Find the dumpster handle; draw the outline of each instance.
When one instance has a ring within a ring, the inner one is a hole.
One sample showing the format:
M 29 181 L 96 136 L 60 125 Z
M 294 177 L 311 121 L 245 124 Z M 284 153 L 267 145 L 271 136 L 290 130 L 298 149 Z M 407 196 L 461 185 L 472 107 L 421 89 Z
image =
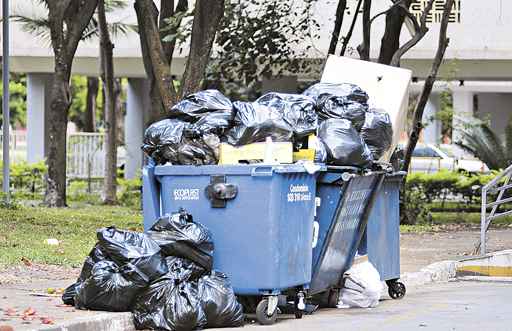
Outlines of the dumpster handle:
M 273 167 L 271 166 L 258 166 L 260 167 L 256 167 L 251 170 L 251 176 L 272 176 L 273 174 Z

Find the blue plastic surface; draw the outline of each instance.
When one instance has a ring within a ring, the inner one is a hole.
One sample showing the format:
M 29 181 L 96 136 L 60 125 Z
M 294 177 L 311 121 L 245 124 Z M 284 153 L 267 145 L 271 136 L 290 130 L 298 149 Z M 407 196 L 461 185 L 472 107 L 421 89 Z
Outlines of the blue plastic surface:
M 156 219 L 147 217 L 173 212 L 183 207 L 192 214 L 195 220 L 205 225 L 212 233 L 215 247 L 214 254 L 214 268 L 226 273 L 230 278 L 236 294 L 243 295 L 275 294 L 292 287 L 301 286 L 307 287 L 311 279 L 313 222 L 315 205 L 316 176 L 307 173 L 302 166 L 296 165 L 263 166 L 259 165 L 242 165 L 238 166 L 157 166 L 153 172 L 144 170 L 144 209 L 152 207 L 153 211 L 144 212 L 144 228 L 148 229 Z M 225 208 L 213 208 L 205 193 L 205 189 L 210 183 L 210 178 L 214 175 L 224 175 L 227 183 L 237 185 L 239 194 L 232 200 L 228 200 Z M 151 193 L 159 186 L 160 202 L 155 204 L 155 195 Z
M 399 206 L 399 197 L 400 185 L 403 177 L 399 175 L 397 176 L 386 176 L 382 186 L 378 193 L 368 221 L 367 227 L 359 248 L 359 254 L 368 254 L 368 259 L 376 268 L 379 272 L 382 280 L 391 280 L 400 278 L 400 245 L 399 236 L 400 230 L 399 225 L 400 221 Z
M 365 229 L 371 207 L 382 180 L 384 174 L 377 173 L 361 176 L 346 177 L 348 181 L 343 181 L 342 174 L 326 172 L 319 177 L 317 188 L 317 195 L 320 199 L 320 207 L 316 218 L 319 223 L 319 232 L 318 241 L 313 251 L 313 270 L 310 290 L 311 294 L 321 293 L 339 285 L 342 275 L 351 265 L 358 248 Z

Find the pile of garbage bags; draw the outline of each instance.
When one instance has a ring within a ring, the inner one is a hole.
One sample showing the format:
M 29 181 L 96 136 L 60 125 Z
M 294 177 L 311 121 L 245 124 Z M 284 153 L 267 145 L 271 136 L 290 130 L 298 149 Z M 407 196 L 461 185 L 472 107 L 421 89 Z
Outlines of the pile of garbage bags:
M 221 143 L 228 143 L 237 146 L 266 141 L 268 137 L 277 142 L 292 142 L 296 149 L 300 147 L 304 138 L 310 135 L 316 135 L 318 139 L 313 147 L 307 146 L 315 149 L 315 161 L 335 165 L 348 165 L 362 167 L 367 167 L 377 160 L 390 148 L 393 134 L 390 117 L 385 111 L 369 108 L 368 101 L 369 95 L 357 85 L 350 84 L 316 83 L 300 94 L 267 93 L 253 102 L 231 101 L 217 90 L 205 90 L 189 95 L 169 110 L 168 118 L 153 124 L 146 129 L 142 148 L 146 155 L 159 164 L 171 163 L 177 165 L 198 165 L 217 164 L 219 159 L 219 147 Z
M 62 297 L 63 302 L 81 309 L 113 311 L 132 311 L 134 319 L 136 329 L 173 330 L 191 330 L 209 327 L 237 327 L 243 325 L 244 318 L 242 307 L 237 300 L 228 278 L 225 274 L 212 270 L 214 245 L 210 232 L 201 224 L 193 221 L 192 216 L 183 210 L 161 217 L 147 233 L 121 230 L 114 227 L 103 228 L 97 231 L 98 241 L 86 259 L 77 282 L 67 288 Z

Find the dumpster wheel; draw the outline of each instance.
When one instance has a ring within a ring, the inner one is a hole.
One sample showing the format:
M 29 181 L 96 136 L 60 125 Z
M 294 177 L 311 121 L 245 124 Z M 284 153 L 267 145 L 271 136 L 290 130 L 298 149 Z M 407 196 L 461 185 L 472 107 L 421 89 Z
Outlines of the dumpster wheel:
M 271 325 L 275 323 L 277 319 L 277 307 L 271 315 L 268 314 L 269 299 L 267 298 L 263 298 L 258 304 L 256 308 L 256 317 L 259 323 L 263 325 Z
M 388 288 L 388 292 L 389 296 L 393 299 L 401 299 L 405 296 L 406 292 L 406 288 L 404 284 L 398 281 L 394 280 L 395 281 L 391 281 L 387 282 Z

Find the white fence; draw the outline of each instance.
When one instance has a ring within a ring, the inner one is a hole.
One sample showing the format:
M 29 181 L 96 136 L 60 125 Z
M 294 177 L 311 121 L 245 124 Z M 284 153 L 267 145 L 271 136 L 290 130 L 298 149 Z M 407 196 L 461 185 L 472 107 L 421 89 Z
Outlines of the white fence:
M 67 175 L 68 179 L 104 178 L 104 173 L 105 152 L 104 147 L 104 133 L 74 133 L 67 136 Z M 10 135 L 10 159 L 11 163 L 19 163 L 27 160 L 27 136 L 26 131 L 16 130 L 11 130 Z M 3 137 L 0 129 L 0 145 L 1 147 Z M 0 156 L 2 151 L 0 147 Z M 123 154 L 118 157 L 122 158 Z
M 105 153 L 104 144 L 104 133 L 74 133 L 67 136 L 67 175 L 68 179 L 73 178 L 78 178 L 82 179 L 89 178 L 103 178 L 104 176 Z

